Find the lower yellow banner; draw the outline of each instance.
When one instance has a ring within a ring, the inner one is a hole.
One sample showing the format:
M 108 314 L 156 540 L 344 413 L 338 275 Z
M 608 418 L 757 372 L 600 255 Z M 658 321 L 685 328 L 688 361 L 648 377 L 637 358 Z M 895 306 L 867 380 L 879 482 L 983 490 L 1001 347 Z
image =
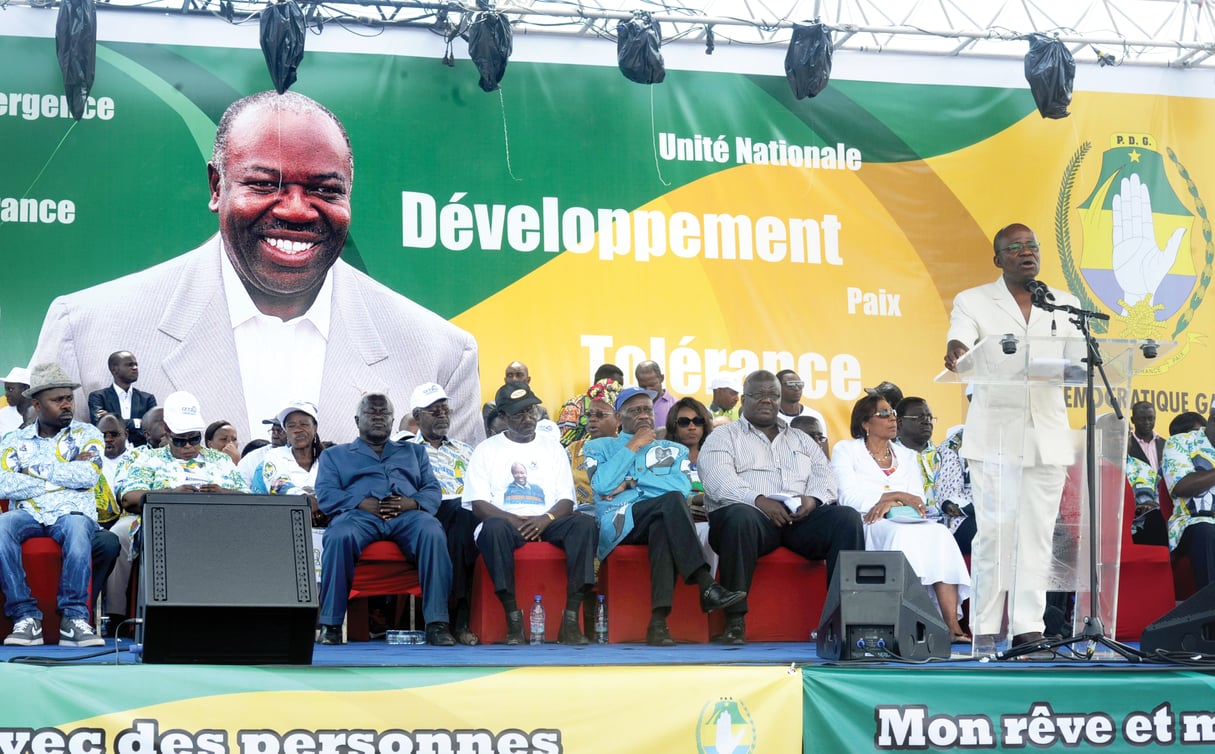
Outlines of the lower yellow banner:
M 119 709 L 49 728 L 0 728 L 0 735 L 20 747 L 20 738 L 58 733 L 66 749 L 127 754 L 173 753 L 180 754 L 505 754 L 572 752 L 702 752 L 710 754 L 799 751 L 801 747 L 803 686 L 800 671 L 779 667 L 583 667 L 444 673 L 429 669 L 315 669 L 275 678 L 279 671 L 231 669 L 230 679 L 216 673 L 198 687 L 199 696 L 182 697 L 180 685 L 162 701 L 135 708 Z M 325 676 L 335 673 L 349 674 L 340 684 Z M 121 691 L 111 688 L 113 701 L 124 699 Z M 128 676 L 134 684 L 142 682 L 137 671 Z M 189 674 L 180 674 L 179 684 L 189 684 Z

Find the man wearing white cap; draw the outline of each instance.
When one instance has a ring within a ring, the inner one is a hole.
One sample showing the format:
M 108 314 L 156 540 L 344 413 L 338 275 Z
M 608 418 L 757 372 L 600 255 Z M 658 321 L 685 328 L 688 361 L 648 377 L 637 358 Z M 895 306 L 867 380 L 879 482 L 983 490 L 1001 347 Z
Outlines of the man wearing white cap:
M 739 414 L 738 403 L 742 388 L 741 381 L 736 373 L 723 372 L 711 381 L 710 386 L 713 397 L 712 401 L 708 407 L 713 417 L 731 421 L 736 420 Z
M 8 405 L 0 410 L 0 439 L 9 432 L 20 427 L 23 422 L 24 413 L 31 401 L 22 394 L 30 387 L 30 373 L 28 369 L 15 367 L 3 379 L 5 396 Z
M 118 494 L 124 509 L 138 513 L 142 508 L 144 495 L 150 491 L 165 491 L 183 493 L 248 493 L 248 488 L 229 456 L 203 445 L 203 431 L 207 426 L 196 398 L 188 392 L 179 391 L 168 395 L 164 405 L 164 420 L 167 430 L 165 446 L 142 453 L 133 462 Z
M 15 625 L 5 645 L 43 645 L 42 615 L 26 581 L 21 551 L 22 541 L 37 536 L 51 536 L 62 548 L 62 572 L 57 607 L 62 616 L 59 643 L 65 646 L 97 646 L 104 643 L 89 624 L 89 587 L 92 574 L 91 556 L 94 532 L 99 531 L 94 490 L 100 476 L 103 442 L 100 432 L 91 425 L 73 420 L 73 390 L 79 387 L 56 363 L 42 363 L 31 369 L 29 388 L 23 392 L 37 411 L 37 421 L 0 439 L 0 496 L 13 502 L 13 508 L 0 516 L 0 576 L 5 596 L 5 613 Z
M 448 550 L 452 565 L 452 584 L 450 598 L 450 609 L 454 636 L 460 644 L 479 645 L 479 638 L 470 629 L 470 595 L 471 577 L 478 552 L 472 535 L 477 522 L 471 511 L 463 508 L 464 475 L 474 448 L 466 443 L 448 436 L 452 412 L 448 395 L 439 384 L 431 382 L 417 386 L 412 392 L 410 402 L 411 412 L 419 431 L 405 441 L 422 445 L 428 453 L 432 471 L 442 488 L 442 501 L 436 514 L 446 533 Z

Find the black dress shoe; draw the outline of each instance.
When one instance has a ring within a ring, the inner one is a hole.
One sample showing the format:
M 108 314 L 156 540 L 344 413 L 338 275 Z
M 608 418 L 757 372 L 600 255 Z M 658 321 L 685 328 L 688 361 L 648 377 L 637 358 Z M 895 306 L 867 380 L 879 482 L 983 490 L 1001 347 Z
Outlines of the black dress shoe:
M 1012 636 L 1012 646 L 1016 647 L 1028 644 L 1040 643 L 1044 641 L 1044 635 L 1040 632 L 1034 631 L 1019 634 Z
M 668 625 L 666 621 L 662 619 L 655 619 L 650 622 L 647 628 L 646 637 L 646 643 L 651 646 L 668 647 L 676 646 L 676 642 L 670 634 Z
M 426 635 L 427 643 L 433 646 L 453 646 L 456 642 L 455 637 L 452 635 L 449 624 L 445 622 L 434 622 L 427 625 L 426 630 Z
M 341 626 L 335 625 L 321 625 L 318 642 L 323 645 L 342 645 L 342 633 Z
M 702 611 L 706 613 L 736 604 L 746 597 L 746 591 L 731 592 L 720 584 L 715 583 L 700 594 L 700 604 Z
M 744 615 L 728 615 L 726 621 L 724 633 L 716 640 L 720 643 L 726 645 L 746 645 L 745 632 L 745 620 Z
M 524 624 L 522 610 L 516 610 L 506 614 L 506 625 L 507 623 L 506 635 L 503 641 L 504 644 L 514 646 L 526 643 L 526 638 L 524 632 Z
M 563 614 L 561 627 L 559 633 L 558 641 L 562 644 L 579 646 L 588 644 L 589 641 L 583 632 L 578 619 L 578 611 L 565 610 Z
M 462 645 L 469 646 L 476 646 L 480 644 L 480 640 L 477 634 L 471 631 L 467 625 L 456 627 L 454 634 L 457 642 Z

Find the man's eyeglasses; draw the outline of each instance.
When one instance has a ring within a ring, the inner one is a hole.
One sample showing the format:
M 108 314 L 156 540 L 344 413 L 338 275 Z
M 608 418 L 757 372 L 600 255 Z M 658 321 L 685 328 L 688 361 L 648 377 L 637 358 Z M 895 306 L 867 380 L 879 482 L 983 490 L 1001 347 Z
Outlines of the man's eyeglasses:
M 177 436 L 172 436 L 171 439 L 172 444 L 176 447 L 183 448 L 189 446 L 196 446 L 201 444 L 202 440 L 202 434 L 195 434 L 181 437 Z
M 538 419 L 540 415 L 539 409 L 535 406 L 532 406 L 525 409 L 507 415 L 509 419 L 516 420 L 516 421 L 528 418 Z
M 654 408 L 651 406 L 635 406 L 623 410 L 624 415 L 635 416 L 645 414 L 650 415 L 654 415 Z
M 703 417 L 698 416 L 694 417 L 679 417 L 676 421 L 676 425 L 681 428 L 686 428 L 692 425 L 699 427 L 703 427 L 705 425 L 705 421 Z
M 781 397 L 781 393 L 774 391 L 767 391 L 769 392 L 748 393 L 744 393 L 744 396 L 755 401 L 767 401 L 775 403 L 780 401 Z
M 915 415 L 909 414 L 902 417 L 906 421 L 926 423 L 932 424 L 936 422 L 937 418 L 931 414 L 923 415 Z
M 1039 243 L 1034 241 L 1023 243 L 1012 243 L 1000 250 L 1007 253 L 1017 254 L 1026 249 L 1034 252 L 1038 252 L 1040 248 Z
M 882 409 L 875 412 L 871 415 L 873 417 L 886 419 L 887 418 L 892 418 L 897 416 L 896 412 L 891 409 Z
M 788 380 L 783 383 L 785 387 L 795 388 L 799 388 L 804 387 L 804 381 L 800 380 Z
M 451 412 L 447 402 L 422 408 L 419 410 L 433 417 L 449 416 Z
M 601 420 L 613 416 L 613 412 L 598 410 L 587 410 L 586 415 L 590 418 Z

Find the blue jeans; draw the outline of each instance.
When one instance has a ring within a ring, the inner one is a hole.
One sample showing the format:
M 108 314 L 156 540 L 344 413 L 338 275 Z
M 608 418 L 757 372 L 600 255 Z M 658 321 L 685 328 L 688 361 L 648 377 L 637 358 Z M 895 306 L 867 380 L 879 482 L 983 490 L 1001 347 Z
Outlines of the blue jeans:
M 57 612 L 66 618 L 88 619 L 89 588 L 92 568 L 91 557 L 94 532 L 98 529 L 98 524 L 87 516 L 79 514 L 63 515 L 52 525 L 39 524 L 27 511 L 13 510 L 0 515 L 0 571 L 5 599 L 4 613 L 13 622 L 29 617 L 41 620 L 43 616 L 28 586 L 22 561 L 21 544 L 30 537 L 49 536 L 61 546 L 63 552 L 61 578 L 58 593 Z

